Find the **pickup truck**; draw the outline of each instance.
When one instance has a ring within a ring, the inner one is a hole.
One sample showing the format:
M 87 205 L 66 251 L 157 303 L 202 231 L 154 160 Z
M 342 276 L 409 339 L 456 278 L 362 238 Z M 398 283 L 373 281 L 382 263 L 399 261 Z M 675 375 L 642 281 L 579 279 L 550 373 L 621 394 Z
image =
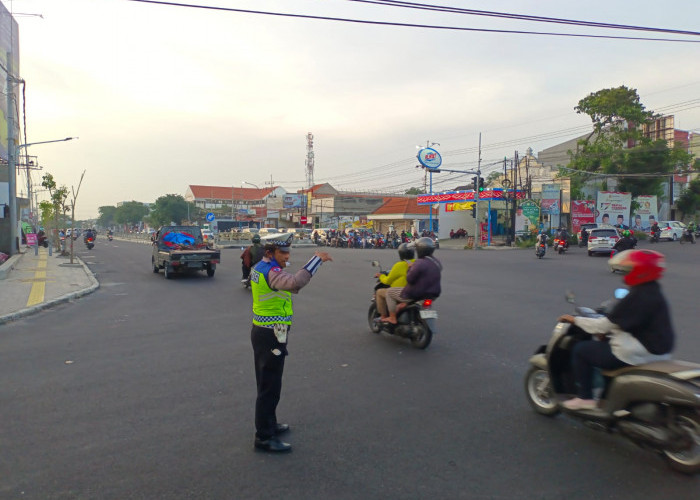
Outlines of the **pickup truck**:
M 163 226 L 152 236 L 152 261 L 153 273 L 158 273 L 160 269 L 164 270 L 165 279 L 171 279 L 174 273 L 190 270 L 206 270 L 208 277 L 214 277 L 216 266 L 220 261 L 220 251 L 210 248 L 203 240 L 201 231 L 198 226 Z

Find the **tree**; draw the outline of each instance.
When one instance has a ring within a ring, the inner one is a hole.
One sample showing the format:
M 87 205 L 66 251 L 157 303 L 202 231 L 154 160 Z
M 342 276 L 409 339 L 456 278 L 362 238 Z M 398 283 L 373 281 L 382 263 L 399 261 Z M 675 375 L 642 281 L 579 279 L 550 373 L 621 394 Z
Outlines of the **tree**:
M 425 192 L 422 188 L 418 187 L 411 187 L 405 191 L 405 194 L 410 195 L 416 195 L 425 194 Z
M 71 191 L 72 197 L 70 201 L 71 217 L 71 224 L 72 232 L 75 231 L 75 208 L 81 185 L 85 174 L 85 169 L 81 175 L 77 189 L 71 187 Z M 73 264 L 74 256 L 74 247 L 73 243 L 75 238 L 71 237 L 70 242 L 70 263 Z
M 632 193 L 633 198 L 640 195 L 662 195 L 662 185 L 669 174 L 681 167 L 687 167 L 693 158 L 678 145 L 670 149 L 664 140 L 653 141 L 642 134 L 641 125 L 654 118 L 654 112 L 644 109 L 636 90 L 622 86 L 597 91 L 580 100 L 575 108 L 575 112 L 589 115 L 593 124 L 593 130 L 589 136 L 579 141 L 575 152 L 569 151 L 570 157 L 568 169 L 560 171 L 560 175 L 570 177 L 573 199 L 581 199 L 583 185 L 592 178 L 602 179 L 602 187 L 607 188 L 607 178 L 615 178 L 618 182 L 617 189 Z
M 122 224 L 135 225 L 140 223 L 149 212 L 149 208 L 142 203 L 135 201 L 129 201 L 116 208 L 114 216 L 115 222 Z
M 171 222 L 177 224 L 181 224 L 183 220 L 187 220 L 189 208 L 188 203 L 181 195 L 173 194 L 169 194 L 160 197 L 155 201 L 154 208 L 149 218 L 151 223 L 156 226 L 166 225 Z
M 102 206 L 98 208 L 99 216 L 97 220 L 97 224 L 103 227 L 108 227 L 114 224 L 117 207 L 113 206 Z
M 693 218 L 697 211 L 700 210 L 700 179 L 696 179 L 691 181 L 688 188 L 683 191 L 676 204 L 677 208 L 682 212 L 684 218 L 689 215 Z
M 44 219 L 44 223 L 47 228 L 51 228 L 53 237 L 53 241 L 57 251 L 61 251 L 61 242 L 58 236 L 59 222 L 59 217 L 67 212 L 68 208 L 66 201 L 68 197 L 68 190 L 66 186 L 58 187 L 52 174 L 48 173 L 42 176 L 42 181 L 41 185 L 49 191 L 52 209 L 48 212 L 49 218 L 52 214 L 53 224 L 46 223 L 51 219 Z M 42 215 L 44 215 L 44 210 L 48 210 L 48 207 L 42 207 Z
M 485 185 L 491 187 L 499 187 L 501 186 L 497 186 L 496 181 L 503 175 L 500 171 L 496 170 L 491 172 L 490 172 L 486 179 L 485 180 Z

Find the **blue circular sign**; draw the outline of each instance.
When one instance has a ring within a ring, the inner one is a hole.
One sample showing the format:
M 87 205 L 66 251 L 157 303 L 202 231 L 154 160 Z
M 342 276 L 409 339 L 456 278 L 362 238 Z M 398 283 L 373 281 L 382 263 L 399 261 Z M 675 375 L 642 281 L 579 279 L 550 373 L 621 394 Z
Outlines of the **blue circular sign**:
M 215 218 L 214 214 L 210 212 L 211 213 L 207 213 L 206 218 L 207 221 L 211 222 L 215 220 Z
M 442 162 L 441 156 L 438 151 L 432 148 L 427 147 L 422 149 L 418 152 L 417 158 L 420 163 L 426 168 L 433 170 L 437 169 L 441 166 Z

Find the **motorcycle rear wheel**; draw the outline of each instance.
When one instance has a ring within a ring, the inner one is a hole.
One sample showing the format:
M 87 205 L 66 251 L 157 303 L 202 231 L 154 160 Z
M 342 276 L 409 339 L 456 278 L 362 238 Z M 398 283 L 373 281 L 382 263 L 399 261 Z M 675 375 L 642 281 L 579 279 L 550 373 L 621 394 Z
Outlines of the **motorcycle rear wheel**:
M 534 410 L 538 413 L 547 416 L 553 416 L 559 413 L 560 409 L 554 397 L 554 393 L 548 372 L 538 367 L 532 366 L 525 375 L 525 390 L 528 401 Z
M 413 335 L 410 339 L 412 346 L 419 349 L 426 349 L 432 341 L 432 332 L 428 326 L 424 321 L 421 320 L 416 322 L 413 326 L 417 329 L 417 333 Z
M 700 415 L 696 410 L 695 412 L 687 410 L 678 412 L 676 419 L 676 424 L 684 429 L 689 435 L 694 444 L 690 449 L 681 452 L 663 451 L 667 462 L 672 469 L 685 474 L 695 474 L 700 473 Z
M 368 323 L 370 331 L 376 334 L 380 333 L 381 329 L 379 323 L 374 319 L 377 319 L 381 316 L 377 309 L 376 303 L 372 302 L 369 309 L 368 314 Z

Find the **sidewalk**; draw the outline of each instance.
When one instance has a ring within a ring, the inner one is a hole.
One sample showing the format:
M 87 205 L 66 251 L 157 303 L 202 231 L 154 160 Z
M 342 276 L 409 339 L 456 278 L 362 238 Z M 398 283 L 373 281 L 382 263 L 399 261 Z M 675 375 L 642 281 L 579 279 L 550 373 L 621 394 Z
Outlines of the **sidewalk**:
M 81 260 L 74 256 L 74 264 L 70 265 L 70 257 L 61 257 L 55 252 L 50 256 L 47 248 L 40 247 L 36 256 L 34 248 L 23 248 L 24 252 L 13 256 L 0 267 L 0 324 L 20 318 L 52 306 L 92 292 L 100 286 L 93 274 Z

